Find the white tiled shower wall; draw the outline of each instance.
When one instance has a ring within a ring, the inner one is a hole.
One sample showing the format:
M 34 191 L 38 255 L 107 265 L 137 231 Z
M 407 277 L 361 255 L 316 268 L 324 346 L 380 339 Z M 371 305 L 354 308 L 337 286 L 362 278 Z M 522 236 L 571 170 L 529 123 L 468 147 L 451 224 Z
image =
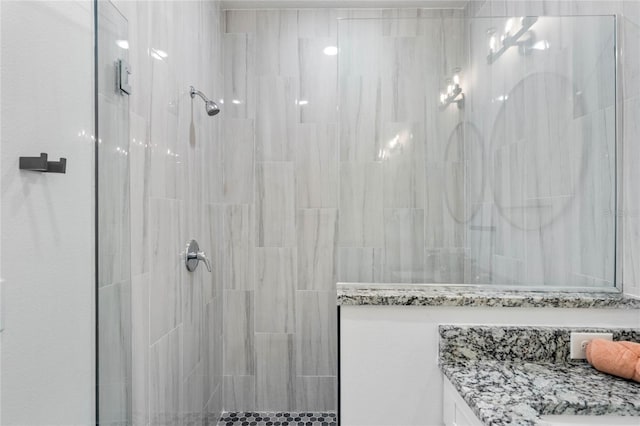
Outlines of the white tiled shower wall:
M 131 215 L 132 418 L 133 424 L 188 424 L 215 423 L 222 409 L 222 270 L 220 262 L 222 210 L 215 203 L 220 202 L 210 190 L 221 152 L 220 124 L 224 115 L 207 117 L 202 100 L 189 97 L 189 86 L 194 86 L 215 100 L 222 98 L 221 38 L 223 23 L 219 2 L 203 1 L 114 1 L 115 5 L 128 20 L 129 61 L 132 69 L 132 92 L 129 98 L 130 139 L 129 143 Z M 188 239 L 196 239 L 214 262 L 214 273 L 210 275 L 202 263 L 194 273 L 187 273 L 182 256 Z
M 224 143 L 216 192 L 225 205 L 224 227 L 228 270 L 224 284 L 225 312 L 224 409 L 293 409 L 310 410 L 335 408 L 335 331 L 334 281 L 361 281 L 460 282 L 464 249 L 462 234 L 446 209 L 464 204 L 459 200 L 428 200 L 429 173 L 443 174 L 437 163 L 423 169 L 411 161 L 427 157 L 420 146 L 402 153 L 403 161 L 383 167 L 377 159 L 381 146 L 366 143 L 386 134 L 395 135 L 404 127 L 413 136 L 435 130 L 424 122 L 437 123 L 435 138 L 449 133 L 460 117 L 426 120 L 421 102 L 427 80 L 441 78 L 448 68 L 428 77 L 416 72 L 425 59 L 416 53 L 416 36 L 422 31 L 407 21 L 384 24 L 381 30 L 390 51 L 389 71 L 373 69 L 370 35 L 363 30 L 362 46 L 353 46 L 357 60 L 341 51 L 342 56 L 370 74 L 368 78 L 361 75 L 336 75 L 335 57 L 324 55 L 322 48 L 336 44 L 336 17 L 387 17 L 454 16 L 459 13 L 413 9 L 391 10 L 290 9 L 286 10 L 227 10 L 224 41 L 225 81 Z M 623 86 L 618 94 L 624 101 L 624 141 L 637 140 L 638 90 L 638 66 L 633 54 L 638 45 L 638 2 L 472 2 L 466 16 L 543 14 L 623 14 L 620 24 Z M 633 193 L 633 168 L 629 167 L 639 154 L 624 146 L 622 232 L 624 239 L 624 282 L 628 294 L 640 294 L 635 274 L 639 223 Z M 439 61 L 457 49 L 444 34 L 446 25 L 428 39 L 441 40 Z M 334 99 L 339 79 L 343 87 L 346 99 Z M 429 238 L 435 242 L 433 251 L 427 250 Z

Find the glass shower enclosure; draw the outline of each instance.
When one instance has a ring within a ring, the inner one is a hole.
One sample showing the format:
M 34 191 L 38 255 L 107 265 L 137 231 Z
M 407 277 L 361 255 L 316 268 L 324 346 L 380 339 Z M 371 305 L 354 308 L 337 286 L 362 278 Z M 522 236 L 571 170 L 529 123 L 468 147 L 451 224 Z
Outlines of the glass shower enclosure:
M 488 284 L 521 287 L 614 288 L 615 282 L 616 224 L 614 212 L 616 207 L 616 28 L 614 16 L 465 18 L 461 12 L 450 11 L 422 19 L 344 19 L 339 21 L 340 156 L 341 166 L 340 261 L 346 282 Z

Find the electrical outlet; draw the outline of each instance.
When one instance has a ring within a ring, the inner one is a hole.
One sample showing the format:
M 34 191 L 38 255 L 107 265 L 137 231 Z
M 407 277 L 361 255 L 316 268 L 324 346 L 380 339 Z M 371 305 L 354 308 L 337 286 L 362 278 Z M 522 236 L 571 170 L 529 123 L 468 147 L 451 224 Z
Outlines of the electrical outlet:
M 596 339 L 602 339 L 612 341 L 613 339 L 613 333 L 592 333 L 572 332 L 570 338 L 570 359 L 586 359 L 586 347 L 589 341 Z

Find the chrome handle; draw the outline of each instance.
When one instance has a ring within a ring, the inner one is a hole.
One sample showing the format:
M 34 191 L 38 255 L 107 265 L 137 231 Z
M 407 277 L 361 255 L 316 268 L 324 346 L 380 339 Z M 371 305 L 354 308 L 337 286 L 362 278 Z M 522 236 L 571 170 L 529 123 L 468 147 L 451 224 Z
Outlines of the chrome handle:
M 197 257 L 198 261 L 202 261 L 204 262 L 207 269 L 210 273 L 212 270 L 212 266 L 210 260 L 206 257 L 206 253 L 203 251 L 198 251 L 197 253 Z
M 187 244 L 185 255 L 185 263 L 187 270 L 191 272 L 195 271 L 200 261 L 204 262 L 207 269 L 210 273 L 212 270 L 212 265 L 210 261 L 207 257 L 205 252 L 199 250 L 199 246 L 196 240 L 190 240 Z

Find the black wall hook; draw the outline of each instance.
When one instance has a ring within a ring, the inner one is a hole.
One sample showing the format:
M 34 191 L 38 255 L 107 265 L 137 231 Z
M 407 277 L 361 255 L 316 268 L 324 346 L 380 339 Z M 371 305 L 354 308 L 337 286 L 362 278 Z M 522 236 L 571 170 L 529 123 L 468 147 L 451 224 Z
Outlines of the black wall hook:
M 48 161 L 48 154 L 42 152 L 39 157 L 19 157 L 19 169 L 24 170 L 35 171 L 49 173 L 66 173 L 66 158 L 60 158 L 60 161 L 56 162 Z

